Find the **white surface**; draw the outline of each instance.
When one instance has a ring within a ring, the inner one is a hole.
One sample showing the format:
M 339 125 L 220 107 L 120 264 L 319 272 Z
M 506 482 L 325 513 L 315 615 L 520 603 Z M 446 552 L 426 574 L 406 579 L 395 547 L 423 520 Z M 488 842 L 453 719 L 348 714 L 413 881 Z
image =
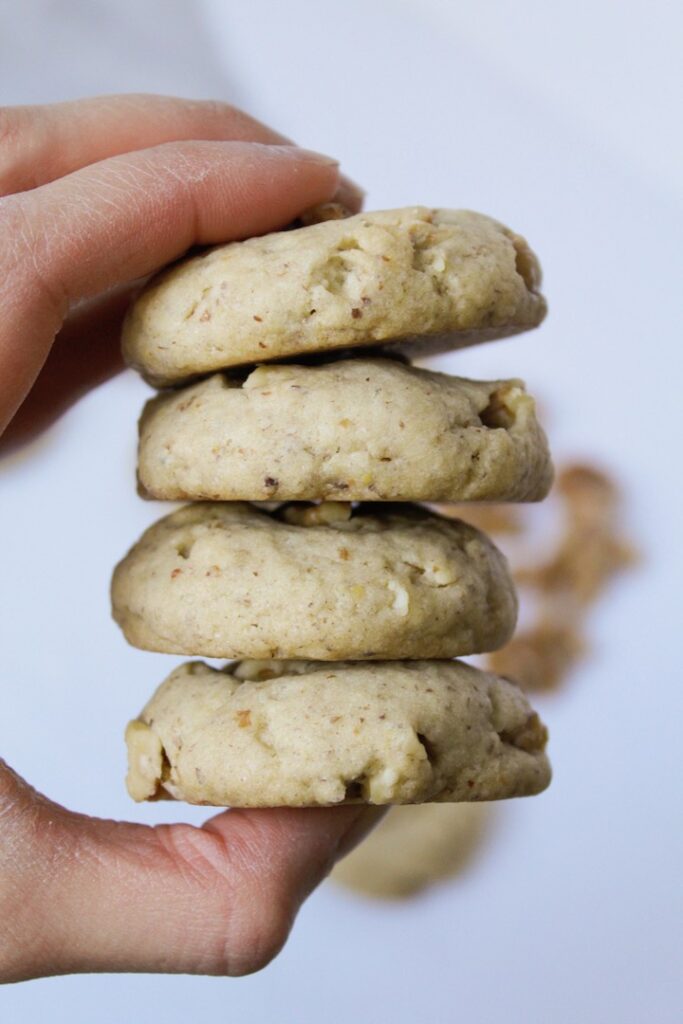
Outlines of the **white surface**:
M 676 5 L 596 2 L 583 4 L 426 4 L 253 0 L 245 5 L 206 4 L 207 23 L 193 25 L 185 3 L 0 3 L 0 80 L 4 100 L 16 102 L 136 88 L 228 96 L 308 145 L 335 153 L 368 189 L 370 208 L 418 202 L 474 207 L 492 213 L 525 233 L 544 261 L 551 314 L 541 331 L 439 361 L 462 375 L 522 375 L 552 411 L 551 438 L 557 455 L 590 453 L 617 470 L 629 491 L 632 529 L 645 549 L 646 565 L 616 588 L 594 618 L 597 654 L 563 694 L 538 702 L 549 725 L 556 778 L 547 795 L 501 808 L 495 839 L 466 878 L 403 907 L 374 906 L 326 887 L 306 905 L 284 954 L 259 976 L 239 980 L 111 976 L 50 979 L 0 991 L 0 1019 L 84 1024 L 159 1019 L 171 1024 L 198 1017 L 248 1022 L 451 1022 L 667 1024 L 679 1019 L 680 984 L 675 992 L 681 836 L 674 786 L 680 773 L 680 529 L 679 442 L 681 213 L 673 173 L 682 155 L 660 118 L 662 83 L 680 84 L 672 42 L 681 21 Z M 135 420 L 147 388 L 127 374 L 81 402 L 42 442 L 0 467 L 0 521 L 4 537 L 1 606 L 4 694 L 0 741 L 3 756 L 49 796 L 82 811 L 149 821 L 202 815 L 180 806 L 131 806 L 123 790 L 122 727 L 175 660 L 128 649 L 108 615 L 107 584 L 112 565 L 161 509 L 136 499 L 133 475 Z M 636 68 L 625 58 L 638 47 Z

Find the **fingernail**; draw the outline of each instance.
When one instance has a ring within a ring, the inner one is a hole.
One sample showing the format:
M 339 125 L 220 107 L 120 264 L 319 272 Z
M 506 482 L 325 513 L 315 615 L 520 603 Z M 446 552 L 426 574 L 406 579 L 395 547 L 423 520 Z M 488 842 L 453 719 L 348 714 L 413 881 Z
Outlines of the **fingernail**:
M 294 146 L 283 146 L 271 145 L 266 148 L 270 151 L 295 160 L 301 162 L 313 163 L 325 166 L 339 166 L 339 161 L 324 154 Z
M 349 199 L 354 205 L 361 205 L 366 195 L 366 191 L 352 179 L 345 175 L 341 176 L 339 188 L 337 193 L 339 197 L 346 200 L 348 205 Z

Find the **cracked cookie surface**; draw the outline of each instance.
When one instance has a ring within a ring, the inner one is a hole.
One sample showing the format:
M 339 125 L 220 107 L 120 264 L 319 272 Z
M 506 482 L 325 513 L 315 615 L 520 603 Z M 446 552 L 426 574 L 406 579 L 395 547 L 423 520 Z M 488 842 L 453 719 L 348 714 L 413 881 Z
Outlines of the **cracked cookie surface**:
M 546 730 L 516 685 L 457 661 L 382 662 L 374 663 L 244 662 L 217 671 L 201 662 L 186 663 L 171 673 L 126 732 L 129 754 L 128 789 L 136 801 L 168 796 L 189 802 L 225 806 L 309 806 L 364 802 L 376 804 L 491 800 L 540 793 L 550 782 L 550 768 L 545 752 Z
M 529 501 L 545 497 L 553 475 L 546 440 L 535 416 L 535 404 L 520 381 L 474 381 L 416 368 L 385 358 L 350 358 L 315 366 L 289 364 L 260 366 L 242 380 L 235 374 L 218 374 L 202 382 L 152 399 L 141 416 L 138 471 L 142 493 L 165 500 L 260 500 Z
M 547 306 L 540 292 L 541 274 L 538 261 L 524 239 L 491 218 L 471 211 L 413 207 L 360 214 L 221 246 L 172 266 L 152 279 L 132 306 L 123 329 L 124 358 L 151 382 L 160 386 L 226 368 L 319 352 L 389 343 L 441 351 L 535 327 L 542 321 Z
M 290 504 L 272 513 L 242 502 L 190 504 L 152 525 L 115 570 L 112 586 L 113 614 L 131 644 L 144 649 L 212 657 L 351 659 L 447 658 L 499 648 L 510 638 L 516 621 L 517 601 L 504 557 L 484 535 L 471 526 L 410 505 L 366 504 L 353 509 L 348 503 Z

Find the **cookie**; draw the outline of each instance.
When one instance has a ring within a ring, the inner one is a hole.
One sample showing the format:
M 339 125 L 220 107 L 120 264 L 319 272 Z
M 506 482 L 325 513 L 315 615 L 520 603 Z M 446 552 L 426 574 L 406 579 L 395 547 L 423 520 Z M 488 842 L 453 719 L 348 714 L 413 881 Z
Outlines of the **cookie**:
M 220 374 L 181 390 L 161 395 L 147 403 L 140 424 L 138 475 L 142 493 L 166 500 L 279 500 L 510 501 L 541 500 L 550 488 L 552 472 L 546 439 L 536 419 L 534 402 L 520 381 L 477 382 L 411 367 L 392 359 L 350 358 L 315 366 L 289 364 L 260 366 L 242 380 L 235 374 Z
M 491 805 L 479 803 L 455 803 L 451 804 L 428 804 L 399 806 L 392 808 L 370 835 L 355 849 L 334 867 L 331 877 L 334 881 L 363 895 L 384 899 L 399 899 L 411 896 L 435 883 L 458 875 L 466 869 L 486 836 L 491 817 Z
M 132 306 L 124 326 L 123 348 L 126 361 L 157 386 L 230 367 L 319 352 L 401 342 L 412 352 L 417 338 L 423 350 L 442 351 L 538 326 L 547 306 L 539 291 L 541 276 L 538 261 L 522 238 L 491 218 L 474 212 L 413 208 L 366 213 L 224 245 L 176 264 L 152 279 Z
M 504 557 L 485 536 L 469 525 L 431 513 L 417 506 L 361 505 L 353 511 L 350 504 L 290 505 L 274 513 L 240 502 L 190 504 L 152 525 L 115 570 L 112 587 L 113 614 L 131 644 L 149 650 L 214 657 L 348 659 L 447 658 L 499 648 L 510 638 L 516 621 L 516 597 Z
M 126 732 L 129 755 L 128 789 L 134 800 L 150 799 L 163 794 L 192 803 L 239 807 L 314 806 L 364 802 L 375 804 L 490 800 L 538 793 L 550 783 L 550 767 L 544 751 L 547 733 L 522 692 L 512 683 L 459 662 L 317 663 L 287 662 L 246 662 L 217 671 L 200 662 L 186 663 L 171 673 Z

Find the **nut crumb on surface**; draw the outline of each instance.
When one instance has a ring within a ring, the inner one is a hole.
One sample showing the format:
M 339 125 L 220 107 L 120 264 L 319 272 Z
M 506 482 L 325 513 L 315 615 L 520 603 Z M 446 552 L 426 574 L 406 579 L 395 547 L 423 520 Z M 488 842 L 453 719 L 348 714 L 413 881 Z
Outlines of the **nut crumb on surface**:
M 500 675 L 513 679 L 529 692 L 554 690 L 561 686 L 590 650 L 587 635 L 591 608 L 617 575 L 637 563 L 637 554 L 631 542 L 625 539 L 620 523 L 623 501 L 616 483 L 606 472 L 588 463 L 569 463 L 559 471 L 554 492 L 558 500 L 555 513 L 562 519 L 562 528 L 553 548 L 541 562 L 535 561 L 529 547 L 513 560 L 514 579 L 521 588 L 522 605 L 535 601 L 537 607 L 531 621 L 503 647 L 485 656 L 485 665 Z M 453 509 L 467 520 L 496 535 L 509 535 L 515 543 L 530 541 L 530 525 L 524 522 L 524 511 L 494 505 Z

